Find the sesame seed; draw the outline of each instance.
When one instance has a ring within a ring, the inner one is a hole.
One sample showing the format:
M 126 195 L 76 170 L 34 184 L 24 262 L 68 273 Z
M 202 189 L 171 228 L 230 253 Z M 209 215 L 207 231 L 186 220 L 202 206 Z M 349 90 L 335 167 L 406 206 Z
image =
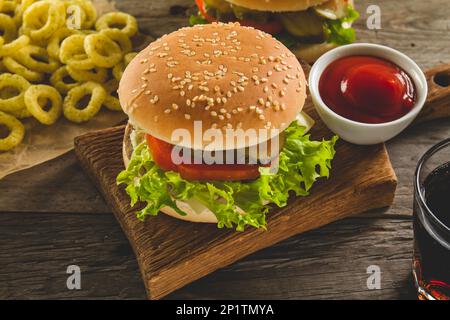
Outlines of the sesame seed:
M 214 117 L 216 117 L 218 115 L 216 111 L 211 111 L 210 115 Z
M 189 114 L 185 114 L 185 119 L 189 120 L 191 117 L 191 115 Z
M 165 111 L 164 109 L 164 113 L 168 114 L 172 111 L 170 109 L 166 109 Z
M 176 110 L 180 107 L 176 104 L 172 104 L 172 108 L 175 110 Z

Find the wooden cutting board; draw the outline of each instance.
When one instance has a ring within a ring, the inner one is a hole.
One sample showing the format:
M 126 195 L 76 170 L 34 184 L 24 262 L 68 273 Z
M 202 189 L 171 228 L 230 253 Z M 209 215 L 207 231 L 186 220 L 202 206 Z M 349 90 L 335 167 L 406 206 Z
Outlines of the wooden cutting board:
M 81 163 L 109 204 L 133 248 L 138 261 L 149 299 L 158 299 L 183 286 L 216 270 L 224 267 L 248 255 L 292 236 L 371 209 L 388 206 L 393 202 L 397 181 L 384 144 L 373 146 L 356 146 L 340 140 L 337 144 L 330 179 L 318 182 L 312 189 L 308 197 L 292 198 L 288 206 L 281 209 L 276 209 L 269 214 L 267 231 L 248 228 L 245 232 L 223 229 L 217 229 L 216 225 L 188 223 L 161 214 L 141 222 L 134 215 L 136 208 L 129 208 L 129 198 L 123 188 L 116 185 L 116 177 L 123 168 L 122 155 L 122 142 L 124 131 L 124 126 L 88 133 L 75 139 L 75 151 Z M 447 89 L 434 83 L 434 74 L 449 73 L 450 65 L 431 70 L 427 75 L 429 80 L 430 92 L 428 103 L 420 119 L 428 120 L 450 115 L 449 100 L 450 95 Z M 325 126 L 312 107 L 311 101 L 306 101 L 305 110 L 317 121 L 311 132 L 313 139 L 329 138 L 332 134 Z

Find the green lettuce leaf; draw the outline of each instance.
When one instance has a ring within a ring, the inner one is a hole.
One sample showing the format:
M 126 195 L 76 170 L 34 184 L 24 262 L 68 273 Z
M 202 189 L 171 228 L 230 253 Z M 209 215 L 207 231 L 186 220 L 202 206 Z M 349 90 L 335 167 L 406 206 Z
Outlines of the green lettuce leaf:
M 189 19 L 189 23 L 191 27 L 192 26 L 200 24 L 208 24 L 208 21 L 204 18 L 200 12 L 198 12 L 197 15 L 191 15 Z
M 324 33 L 328 43 L 333 43 L 339 45 L 343 45 L 353 43 L 356 39 L 356 35 L 355 31 L 351 26 L 352 22 L 359 18 L 359 14 L 353 7 L 349 6 L 348 9 L 348 13 L 346 17 L 340 19 L 334 20 L 329 19 L 325 20 L 324 29 Z
M 176 200 L 196 199 L 202 203 L 216 215 L 219 228 L 235 228 L 239 231 L 243 231 L 247 225 L 257 228 L 266 228 L 266 216 L 273 205 L 280 207 L 286 206 L 291 191 L 297 196 L 306 196 L 316 180 L 322 177 L 329 177 L 332 160 L 335 154 L 334 146 L 338 138 L 334 136 L 331 140 L 311 141 L 309 135 L 305 135 L 305 128 L 294 122 L 285 131 L 286 139 L 284 147 L 279 156 L 279 167 L 277 173 L 271 173 L 269 168 L 260 168 L 261 175 L 258 179 L 247 182 L 228 182 L 212 181 L 208 182 L 188 181 L 182 178 L 179 173 L 170 171 L 165 172 L 158 168 L 153 160 L 145 141 L 139 144 L 134 151 L 127 169 L 121 172 L 117 178 L 117 183 L 126 185 L 126 191 L 130 197 L 132 206 L 139 202 L 147 205 L 136 213 L 137 217 L 142 220 L 149 216 L 157 215 L 161 208 L 167 206 L 172 208 L 181 215 L 186 214 L 176 206 Z

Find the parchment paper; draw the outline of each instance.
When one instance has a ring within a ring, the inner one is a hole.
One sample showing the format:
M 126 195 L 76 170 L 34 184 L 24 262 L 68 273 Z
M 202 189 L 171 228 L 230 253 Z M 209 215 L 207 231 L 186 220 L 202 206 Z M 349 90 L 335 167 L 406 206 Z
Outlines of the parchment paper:
M 47 126 L 40 124 L 34 119 L 28 119 L 24 121 L 26 128 L 26 134 L 23 143 L 14 149 L 7 152 L 0 152 L 0 179 L 15 172 L 26 169 L 57 157 L 67 152 L 73 148 L 73 141 L 75 137 L 94 130 L 110 127 L 118 124 L 127 118 L 122 112 L 115 112 L 106 110 L 102 110 L 92 119 L 88 122 L 81 124 L 72 123 L 63 118 L 59 119 L 57 123 L 51 126 Z M 114 1 L 102 0 L 92 0 L 97 9 L 99 16 L 104 13 L 116 10 Z

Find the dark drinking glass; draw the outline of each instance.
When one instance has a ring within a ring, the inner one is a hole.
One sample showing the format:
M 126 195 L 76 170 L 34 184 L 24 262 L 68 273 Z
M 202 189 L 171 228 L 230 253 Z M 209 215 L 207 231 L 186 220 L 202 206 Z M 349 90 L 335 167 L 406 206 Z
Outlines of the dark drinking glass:
M 416 170 L 414 185 L 414 215 L 413 220 L 414 236 L 413 273 L 415 280 L 419 299 L 428 300 L 450 300 L 450 138 L 433 147 L 421 158 Z

